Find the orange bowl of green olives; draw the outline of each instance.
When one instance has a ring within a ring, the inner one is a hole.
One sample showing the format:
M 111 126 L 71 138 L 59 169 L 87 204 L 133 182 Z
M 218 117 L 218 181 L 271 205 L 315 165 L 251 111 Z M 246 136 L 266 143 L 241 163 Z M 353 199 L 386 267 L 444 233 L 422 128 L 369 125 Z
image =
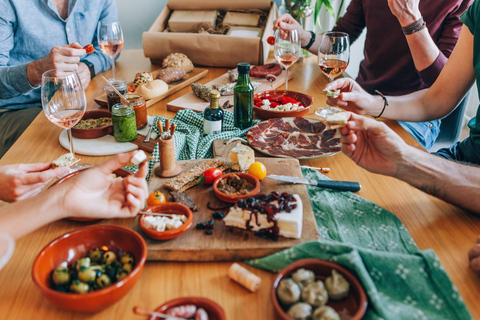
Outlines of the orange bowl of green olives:
M 147 252 L 146 244 L 143 238 L 133 230 L 122 227 L 110 225 L 100 225 L 81 228 L 68 233 L 52 241 L 41 251 L 35 260 L 32 270 L 32 279 L 45 297 L 58 306 L 66 310 L 82 312 L 94 312 L 104 309 L 121 299 L 136 283 L 143 269 L 146 260 Z

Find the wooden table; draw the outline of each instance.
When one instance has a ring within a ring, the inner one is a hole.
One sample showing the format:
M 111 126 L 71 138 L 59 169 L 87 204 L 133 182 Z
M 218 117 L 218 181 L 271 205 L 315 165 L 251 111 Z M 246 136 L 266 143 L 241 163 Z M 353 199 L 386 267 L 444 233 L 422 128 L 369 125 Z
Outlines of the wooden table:
M 273 309 L 269 300 L 269 292 L 274 274 L 247 267 L 262 278 L 262 288 L 256 293 L 250 293 L 227 278 L 227 271 L 231 263 L 171 263 L 151 262 L 147 263 L 139 282 L 120 302 L 102 312 L 86 316 L 61 310 L 45 299 L 31 280 L 31 269 L 34 259 L 42 248 L 53 239 L 69 231 L 89 224 L 67 221 L 58 221 L 42 228 L 18 241 L 15 252 L 11 260 L 0 273 L 0 319 L 110 319 L 142 319 L 132 314 L 133 306 L 153 308 L 168 300 L 183 296 L 204 296 L 216 300 L 225 310 L 229 320 L 244 319 L 247 314 L 249 319 L 273 319 Z M 358 181 L 363 187 L 359 195 L 395 213 L 403 222 L 421 249 L 432 248 L 438 255 L 444 267 L 466 302 L 474 318 L 480 319 L 480 305 L 477 300 L 480 295 L 480 279 L 468 267 L 467 252 L 480 232 L 480 219 L 442 201 L 429 196 L 401 181 L 367 172 L 354 164 L 349 158 L 341 153 L 331 157 L 301 162 L 313 166 L 329 167 L 333 170 L 328 174 L 329 178 Z M 18 163 L 47 162 L 67 152 L 59 144 L 58 139 L 61 129 L 51 124 L 41 113 L 15 144 L 0 161 L 0 165 Z M 311 57 L 303 63 L 295 64 L 291 69 L 295 76 L 289 84 L 290 89 L 311 94 L 315 99 L 310 116 L 315 118 L 314 109 L 325 105 L 325 97 L 321 92 L 328 79 L 320 73 L 315 58 Z M 158 69 L 145 59 L 141 50 L 125 50 L 117 63 L 117 74 L 131 81 L 137 72 Z M 166 110 L 166 103 L 188 92 L 190 88 L 186 88 L 148 109 L 149 115 L 160 115 L 172 118 L 175 114 Z M 102 92 L 104 81 L 98 75 L 90 84 L 86 91 L 89 108 L 97 108 L 92 98 Z M 416 141 L 394 122 L 386 122 L 409 143 L 420 148 Z M 209 75 L 199 82 L 206 83 L 224 73 L 227 69 L 211 67 Z M 131 226 L 133 219 L 121 220 L 105 220 L 98 223 Z M 107 158 L 82 156 L 82 160 L 95 164 Z

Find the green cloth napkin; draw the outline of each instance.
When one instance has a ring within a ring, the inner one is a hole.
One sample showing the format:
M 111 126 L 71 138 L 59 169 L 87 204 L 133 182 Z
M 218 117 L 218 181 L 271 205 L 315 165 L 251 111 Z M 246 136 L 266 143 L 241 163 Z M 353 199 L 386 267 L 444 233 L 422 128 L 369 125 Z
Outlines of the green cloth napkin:
M 364 319 L 449 319 L 473 319 L 454 285 L 449 278 L 435 253 L 431 250 L 420 251 L 405 227 L 395 215 L 379 206 L 350 192 L 341 192 L 307 185 L 309 195 L 322 240 L 307 242 L 267 257 L 247 261 L 251 266 L 275 272 L 297 260 L 305 258 L 318 258 L 334 261 L 350 269 L 358 278 L 364 287 L 369 299 L 369 306 Z M 313 169 L 302 169 L 304 177 L 310 179 L 328 179 Z

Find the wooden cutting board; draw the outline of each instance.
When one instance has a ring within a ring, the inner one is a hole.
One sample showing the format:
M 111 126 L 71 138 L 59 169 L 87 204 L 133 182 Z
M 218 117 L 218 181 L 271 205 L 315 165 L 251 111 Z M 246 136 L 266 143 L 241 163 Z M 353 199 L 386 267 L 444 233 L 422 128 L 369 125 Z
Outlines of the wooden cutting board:
M 167 97 L 172 94 L 180 90 L 194 82 L 195 82 L 204 77 L 208 74 L 208 69 L 198 68 L 194 68 L 192 72 L 188 73 L 185 78 L 181 81 L 176 82 L 168 84 L 169 88 L 167 92 L 155 98 L 146 101 L 147 108 L 153 105 Z M 99 106 L 107 107 L 107 97 L 105 92 L 103 94 L 93 99 Z M 158 69 L 152 72 L 151 72 L 155 80 L 156 75 L 163 69 Z M 134 82 L 132 81 L 127 84 L 130 85 Z
M 279 237 L 277 242 L 257 237 L 252 232 L 237 228 L 225 227 L 223 221 L 216 220 L 212 235 L 206 235 L 204 230 L 197 230 L 195 226 L 197 222 L 203 222 L 212 219 L 212 210 L 207 209 L 207 201 L 214 207 L 223 206 L 222 202 L 215 197 L 212 187 L 201 185 L 189 189 L 186 193 L 195 201 L 199 208 L 193 215 L 193 227 L 178 238 L 166 241 L 161 241 L 150 239 L 140 230 L 137 217 L 133 229 L 141 234 L 146 240 L 148 251 L 147 261 L 231 261 L 258 258 L 295 246 L 305 241 L 319 239 L 316 222 L 307 191 L 305 186 L 300 184 L 290 184 L 266 178 L 261 183 L 261 192 L 266 194 L 272 191 L 285 192 L 300 195 L 303 205 L 303 227 L 301 239 L 294 239 Z M 297 159 L 256 158 L 260 162 L 264 163 L 269 174 L 278 174 L 302 177 L 301 169 L 298 167 L 299 163 Z M 169 193 L 162 187 L 164 180 L 153 175 L 149 182 L 149 193 L 159 189 L 167 195 Z M 182 166 L 185 172 L 203 160 L 188 160 L 176 162 Z
M 167 104 L 167 110 L 171 111 L 176 112 L 183 109 L 190 109 L 197 112 L 203 112 L 205 108 L 209 105 L 209 103 L 195 96 L 192 91 L 168 103 Z M 272 90 L 276 89 L 281 86 L 285 83 L 286 73 L 285 69 L 282 72 L 272 84 L 264 78 L 260 78 L 252 77 L 251 80 L 253 82 L 259 82 L 262 84 L 255 90 L 255 94 L 256 93 L 268 90 Z M 216 84 L 224 84 L 232 82 L 229 80 L 228 73 L 226 73 L 204 85 L 211 87 Z M 233 106 L 233 94 L 228 96 L 220 96 L 220 107 L 228 100 Z M 293 79 L 293 72 L 289 72 L 289 80 Z M 233 107 L 231 110 L 233 113 Z

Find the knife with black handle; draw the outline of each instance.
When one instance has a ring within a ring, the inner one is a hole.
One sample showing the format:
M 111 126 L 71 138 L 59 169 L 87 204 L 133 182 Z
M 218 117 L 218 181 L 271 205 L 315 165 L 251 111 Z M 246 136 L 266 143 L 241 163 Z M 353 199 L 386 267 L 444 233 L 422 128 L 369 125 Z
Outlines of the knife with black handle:
M 276 175 L 267 175 L 267 177 L 273 179 L 293 183 L 298 183 L 305 184 L 314 185 L 318 187 L 327 188 L 342 191 L 348 191 L 355 192 L 360 191 L 361 187 L 360 183 L 356 182 L 346 181 L 322 180 L 308 179 L 295 177 Z

